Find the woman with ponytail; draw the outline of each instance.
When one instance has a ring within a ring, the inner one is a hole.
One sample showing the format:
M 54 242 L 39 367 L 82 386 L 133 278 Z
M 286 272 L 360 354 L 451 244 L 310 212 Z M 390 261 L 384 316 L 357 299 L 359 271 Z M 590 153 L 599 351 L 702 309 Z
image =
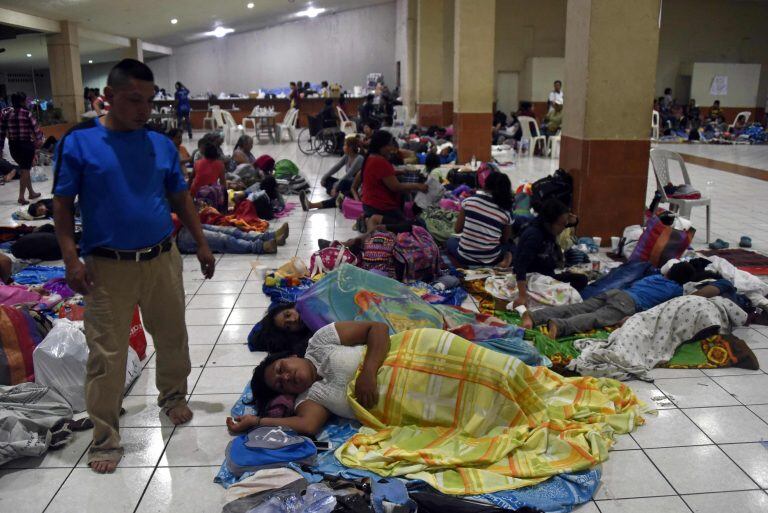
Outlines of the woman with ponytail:
M 509 267 L 513 259 L 508 242 L 511 235 L 511 219 L 510 211 L 513 200 L 510 179 L 502 172 L 492 172 L 487 178 L 483 188 L 475 195 L 463 201 L 461 210 L 456 221 L 455 230 L 460 236 L 448 238 L 445 249 L 463 265 L 472 266 L 500 265 L 502 267 Z

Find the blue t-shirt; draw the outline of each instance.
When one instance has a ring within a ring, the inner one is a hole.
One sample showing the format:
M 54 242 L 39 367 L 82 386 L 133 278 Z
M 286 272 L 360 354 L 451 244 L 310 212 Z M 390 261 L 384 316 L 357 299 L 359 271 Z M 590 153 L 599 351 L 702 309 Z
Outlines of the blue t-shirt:
M 681 285 L 673 281 L 668 279 L 661 274 L 657 274 L 640 279 L 631 286 L 625 290 L 634 300 L 638 311 L 645 311 L 676 297 L 683 295 L 683 289 Z
M 190 112 L 191 108 L 189 97 L 189 91 L 185 88 L 181 88 L 175 92 L 175 99 L 177 102 L 177 113 L 187 114 Z
M 183 191 L 187 188 L 179 163 L 178 152 L 171 140 L 162 134 L 144 129 L 126 132 L 108 130 L 95 118 L 74 128 L 58 144 L 55 163 L 54 195 L 72 197 L 78 196 L 82 218 L 83 234 L 80 242 L 82 255 L 88 255 L 96 246 L 126 250 L 146 248 L 159 243 L 174 231 L 167 195 Z

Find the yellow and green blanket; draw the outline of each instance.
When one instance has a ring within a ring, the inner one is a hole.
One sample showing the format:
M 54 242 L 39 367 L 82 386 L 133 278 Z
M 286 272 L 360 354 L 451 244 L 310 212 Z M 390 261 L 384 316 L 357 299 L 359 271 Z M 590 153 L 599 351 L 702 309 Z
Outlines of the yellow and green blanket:
M 557 474 L 587 469 L 607 459 L 614 435 L 627 433 L 643 422 L 641 414 L 643 407 L 629 388 L 616 380 L 587 377 L 565 378 L 543 367 L 528 367 L 518 359 L 484 348 L 444 330 L 418 328 L 392 336 L 390 351 L 378 374 L 380 397 L 377 405 L 368 411 L 354 400 L 354 379 L 348 387 L 348 399 L 364 428 L 336 451 L 336 456 L 344 466 L 363 468 L 384 476 L 404 476 L 411 479 L 420 479 L 446 494 L 474 495 L 533 485 Z

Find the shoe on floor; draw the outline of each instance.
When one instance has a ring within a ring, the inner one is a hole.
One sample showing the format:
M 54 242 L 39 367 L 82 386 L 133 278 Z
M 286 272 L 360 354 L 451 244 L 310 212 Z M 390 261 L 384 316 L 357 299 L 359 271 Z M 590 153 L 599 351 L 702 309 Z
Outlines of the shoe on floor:
M 283 223 L 275 232 L 275 239 L 278 246 L 284 246 L 289 234 L 289 227 L 287 223 Z
M 725 249 L 729 248 L 729 243 L 723 240 L 718 238 L 713 242 L 709 244 L 709 248 L 713 250 L 718 250 Z
M 742 236 L 739 243 L 739 247 L 744 248 L 751 248 L 752 246 L 752 241 L 750 237 L 746 236 Z
M 277 253 L 277 241 L 275 240 L 271 240 L 263 242 L 262 247 L 262 253 L 267 254 L 272 254 Z
M 302 189 L 299 193 L 299 197 L 300 201 L 303 211 L 308 211 L 309 209 L 308 201 L 306 195 L 306 191 Z

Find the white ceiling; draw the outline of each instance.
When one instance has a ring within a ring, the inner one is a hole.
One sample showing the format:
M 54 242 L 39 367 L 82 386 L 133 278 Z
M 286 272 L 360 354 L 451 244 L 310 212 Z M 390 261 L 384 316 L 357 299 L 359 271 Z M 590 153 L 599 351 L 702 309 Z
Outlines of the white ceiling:
M 20 35 L 13 39 L 0 40 L 0 48 L 5 48 L 6 52 L 0 53 L 0 69 L 27 70 L 49 68 L 45 35 L 37 33 Z M 108 62 L 113 62 L 120 59 L 124 56 L 126 48 L 98 41 L 81 38 L 80 43 L 80 56 L 82 65 L 87 65 L 89 60 L 93 60 L 93 64 Z M 145 56 L 151 57 L 156 54 L 145 51 Z M 30 59 L 26 54 L 32 54 Z
M 22 12 L 56 20 L 66 19 L 77 22 L 89 29 L 127 37 L 138 37 L 152 43 L 170 46 L 179 46 L 201 38 L 203 33 L 220 25 L 233 28 L 237 31 L 252 30 L 297 19 L 295 13 L 310 6 L 329 9 L 326 13 L 383 3 L 388 3 L 395 0 L 315 0 L 311 2 L 301 0 L 0 0 L 0 6 Z M 246 6 L 249 1 L 254 2 L 254 8 L 248 10 Z M 173 18 L 179 19 L 175 26 L 169 22 Z

